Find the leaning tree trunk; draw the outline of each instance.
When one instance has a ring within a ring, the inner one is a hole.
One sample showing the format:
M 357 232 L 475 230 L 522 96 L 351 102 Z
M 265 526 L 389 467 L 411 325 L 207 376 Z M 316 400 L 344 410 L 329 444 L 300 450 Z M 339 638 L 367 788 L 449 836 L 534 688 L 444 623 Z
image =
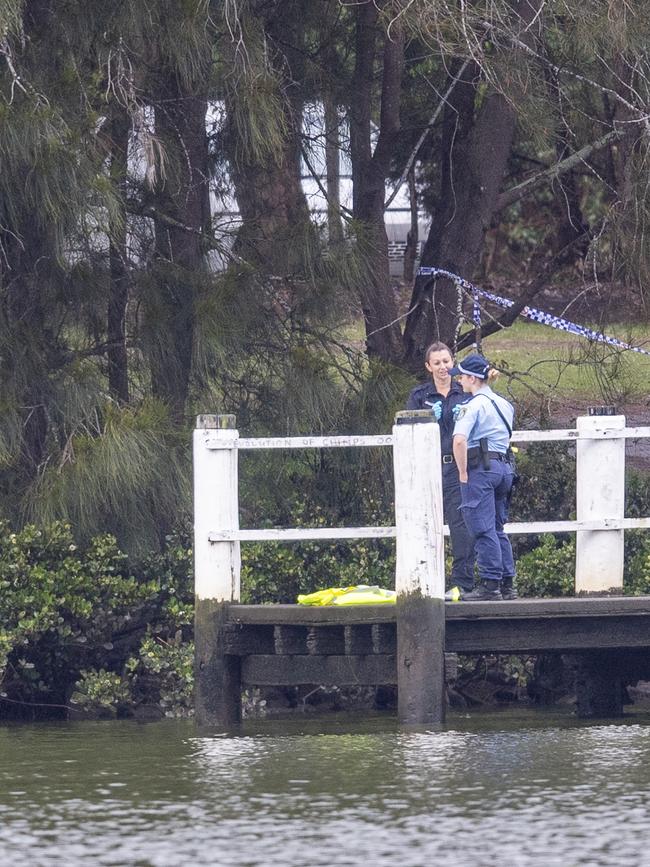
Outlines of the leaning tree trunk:
M 502 95 L 493 92 L 485 99 L 478 115 L 474 118 L 474 105 L 479 71 L 474 67 L 475 79 L 458 83 L 445 110 L 441 175 L 440 204 L 433 216 L 430 230 L 422 254 L 421 265 L 437 267 L 470 278 L 482 254 L 485 233 L 489 227 L 506 167 L 515 128 L 515 112 Z M 449 279 L 441 279 L 434 282 L 427 278 L 417 277 L 404 335 L 405 357 L 409 367 L 419 371 L 426 346 L 434 340 L 441 340 L 451 346 L 455 343 L 458 320 L 458 301 L 456 285 Z
M 432 222 L 420 265 L 437 267 L 470 279 L 482 255 L 485 234 L 491 223 L 513 141 L 517 117 L 512 105 L 501 93 L 493 91 L 481 96 L 478 112 L 478 85 L 486 86 L 477 65 L 470 64 L 452 93 L 445 108 L 439 205 L 432 217 Z M 459 322 L 457 288 L 449 279 L 432 280 L 418 277 L 415 282 L 404 334 L 404 360 L 409 369 L 420 370 L 425 349 L 433 340 L 441 340 L 454 347 Z M 514 7 L 513 15 L 524 27 L 541 17 L 537 14 L 540 0 L 519 0 Z M 452 77 L 461 64 L 458 60 L 451 72 Z

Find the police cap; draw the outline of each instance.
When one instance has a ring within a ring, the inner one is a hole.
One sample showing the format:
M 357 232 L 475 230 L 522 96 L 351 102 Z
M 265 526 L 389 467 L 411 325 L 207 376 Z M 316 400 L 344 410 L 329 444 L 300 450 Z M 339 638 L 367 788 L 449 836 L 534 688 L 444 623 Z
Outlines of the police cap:
M 471 375 L 483 380 L 487 378 L 490 366 L 486 359 L 480 355 L 476 353 L 467 356 L 460 362 L 457 363 L 453 368 L 449 369 L 449 374 L 453 376 L 463 374 Z

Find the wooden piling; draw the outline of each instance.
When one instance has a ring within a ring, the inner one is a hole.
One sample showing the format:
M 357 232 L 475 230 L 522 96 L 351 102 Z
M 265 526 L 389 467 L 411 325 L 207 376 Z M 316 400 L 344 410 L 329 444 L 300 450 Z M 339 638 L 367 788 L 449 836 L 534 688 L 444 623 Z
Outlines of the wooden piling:
M 238 529 L 238 463 L 236 446 L 238 437 L 234 416 L 198 415 L 193 444 L 194 476 L 194 529 L 195 613 L 195 712 L 198 725 L 229 726 L 241 720 L 241 666 L 239 657 L 226 654 L 224 631 L 229 603 L 240 601 L 240 547 L 237 541 L 209 541 L 210 532 Z
M 576 694 L 577 716 L 581 718 L 617 718 L 623 716 L 625 659 L 625 653 L 618 650 L 593 650 L 586 654 L 579 654 L 576 675 Z
M 398 718 L 402 724 L 438 724 L 444 722 L 446 709 L 444 664 L 445 626 L 444 593 L 444 548 L 440 434 L 438 426 L 430 413 L 414 411 L 398 413 L 393 430 L 395 489 L 396 552 Z
M 624 532 L 622 526 L 625 510 L 625 439 L 615 434 L 625 432 L 625 416 L 582 416 L 577 419 L 577 429 L 581 437 L 577 443 L 576 466 L 576 512 L 578 521 L 607 519 L 613 524 L 611 528 L 595 530 L 578 530 L 576 541 L 576 562 L 575 585 L 576 593 L 602 593 L 621 589 L 623 585 L 624 547 Z M 603 432 L 612 432 L 610 437 L 589 439 L 589 434 L 595 435 Z

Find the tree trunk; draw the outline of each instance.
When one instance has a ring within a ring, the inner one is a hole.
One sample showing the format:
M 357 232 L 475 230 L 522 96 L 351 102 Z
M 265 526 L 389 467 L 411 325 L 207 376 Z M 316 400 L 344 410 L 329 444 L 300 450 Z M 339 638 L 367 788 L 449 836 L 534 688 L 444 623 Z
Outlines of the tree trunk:
M 410 209 L 410 228 L 407 236 L 407 240 L 403 258 L 404 264 L 404 281 L 412 282 L 414 275 L 414 268 L 417 257 L 419 242 L 419 225 L 418 220 L 419 216 L 414 167 L 412 167 L 408 174 L 408 185 Z
M 390 34 L 384 38 L 379 134 L 373 153 L 371 139 L 371 122 L 374 70 L 378 32 L 378 12 L 375 2 L 356 6 L 356 25 L 355 38 L 356 52 L 350 113 L 350 131 L 353 186 L 353 214 L 357 227 L 357 245 L 367 264 L 367 278 L 360 289 L 360 300 L 366 328 L 367 355 L 396 363 L 401 358 L 401 335 L 398 321 L 397 304 L 390 280 L 387 236 L 384 219 L 385 184 L 400 129 L 399 110 L 404 53 L 404 37 L 399 23 L 394 23 Z
M 335 98 L 330 90 L 326 90 L 323 97 L 325 136 L 326 185 L 327 191 L 327 218 L 328 232 L 330 245 L 339 244 L 343 239 L 343 232 L 340 209 L 340 137 L 338 107 Z
M 109 389 L 112 396 L 118 401 L 125 404 L 129 402 L 128 365 L 125 331 L 129 286 L 127 259 L 126 192 L 127 160 L 130 125 L 127 112 L 120 107 L 114 106 L 109 129 L 110 143 L 110 176 L 118 191 L 121 208 L 120 219 L 110 226 L 109 255 L 110 283 L 107 317 L 107 350 Z
M 175 421 L 182 422 L 188 393 L 192 361 L 194 325 L 194 305 L 197 283 L 206 272 L 203 236 L 210 231 L 207 137 L 205 123 L 208 101 L 181 82 L 174 72 L 170 71 L 163 77 L 155 112 L 156 133 L 164 153 L 164 173 L 160 173 L 155 188 L 155 234 L 157 293 L 147 312 L 147 327 L 151 365 L 153 394 L 168 405 Z
M 449 97 L 444 116 L 443 143 L 439 204 L 432 216 L 431 228 L 423 250 L 421 265 L 438 267 L 470 279 L 480 259 L 486 232 L 490 225 L 507 165 L 515 130 L 516 115 L 511 103 L 501 94 L 493 91 L 482 97 L 479 108 L 476 112 L 478 85 L 484 83 L 478 67 L 471 63 Z M 441 340 L 453 347 L 457 335 L 458 317 L 458 298 L 455 283 L 445 279 L 434 281 L 419 276 L 415 282 L 404 334 L 404 353 L 406 366 L 415 371 L 420 370 L 425 349 L 433 340 Z M 515 11 L 524 26 L 535 17 L 537 10 L 530 0 L 520 0 Z M 461 64 L 457 60 L 451 70 L 452 77 Z
M 61 366 L 61 349 L 57 335 L 57 323 L 48 316 L 46 288 L 56 282 L 59 275 L 55 252 L 55 245 L 48 228 L 30 220 L 25 213 L 20 236 L 14 235 L 5 241 L 0 272 L 0 283 L 4 284 L 2 319 L 6 336 L 2 356 L 2 376 L 5 400 L 16 405 L 22 421 L 18 474 L 23 483 L 29 483 L 37 474 L 45 459 L 50 426 L 48 410 L 52 397 L 51 372 Z
M 312 241 L 313 229 L 301 177 L 301 144 L 303 101 L 302 92 L 296 85 L 304 76 L 304 54 L 305 0 L 286 0 L 280 11 L 272 5 L 259 4 L 256 15 L 263 20 L 248 38 L 263 40 L 263 55 L 269 68 L 260 71 L 265 79 L 265 86 L 273 88 L 273 96 L 281 107 L 276 124 L 281 144 L 275 148 L 257 149 L 248 142 L 240 140 L 231 124 L 225 142 L 231 174 L 242 222 L 237 238 L 236 249 L 244 258 L 271 273 L 281 275 L 300 270 L 304 246 Z M 226 94 L 227 117 L 232 118 L 236 110 L 242 115 L 242 107 L 234 102 L 243 98 L 240 91 L 235 90 Z M 254 115 L 246 115 L 246 122 L 254 125 L 257 121 Z
M 574 171 L 570 170 L 562 176 L 557 178 L 554 184 L 559 213 L 554 249 L 556 253 L 565 251 L 560 257 L 558 264 L 565 263 L 569 264 L 583 259 L 589 248 L 589 226 L 583 215 L 580 203 L 580 192 Z M 560 120 L 555 148 L 558 164 L 572 153 L 571 139 L 573 135 L 562 115 L 562 98 L 557 73 L 552 69 L 547 74 L 547 83 L 551 97 L 558 106 Z
M 252 154 L 239 150 L 231 138 L 228 145 L 230 172 L 242 222 L 237 238 L 236 250 L 244 258 L 271 273 L 282 275 L 291 272 L 299 250 L 300 241 L 310 236 L 310 220 L 308 207 L 302 186 L 299 151 L 296 146 L 296 133 L 294 126 L 300 122 L 286 109 L 286 125 L 291 131 L 287 136 L 280 151 L 269 157 L 257 158 Z
M 615 128 L 627 130 L 619 142 L 610 145 L 608 159 L 610 170 L 610 182 L 617 195 L 617 216 L 614 243 L 615 251 L 612 257 L 612 276 L 622 276 L 625 281 L 647 281 L 648 269 L 643 264 L 647 255 L 643 251 L 647 230 L 644 206 L 635 201 L 636 196 L 641 201 L 647 201 L 645 181 L 639 182 L 639 175 L 645 178 L 646 170 L 641 168 L 642 152 L 638 124 L 630 121 L 638 121 L 638 117 L 628 108 L 617 101 L 612 105 L 606 97 L 604 101 L 610 121 Z M 613 70 L 616 79 L 630 89 L 636 86 L 637 64 L 624 56 L 619 56 L 613 63 Z

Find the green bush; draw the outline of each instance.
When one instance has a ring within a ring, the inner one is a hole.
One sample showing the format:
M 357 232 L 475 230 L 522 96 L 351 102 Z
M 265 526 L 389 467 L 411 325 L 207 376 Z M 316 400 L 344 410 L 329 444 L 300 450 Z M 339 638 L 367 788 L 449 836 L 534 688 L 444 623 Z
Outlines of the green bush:
M 194 643 L 183 639 L 182 630 L 178 630 L 175 636 L 165 639 L 160 635 L 148 634 L 142 642 L 137 656 L 130 657 L 125 666 L 130 676 L 130 685 L 137 703 L 151 702 L 152 694 L 156 699 L 156 704 L 166 716 L 177 717 L 190 717 L 193 711 L 194 661 Z
M 393 540 L 353 540 L 347 544 L 310 542 L 298 543 L 251 543 L 242 547 L 242 601 L 248 604 L 260 604 L 269 602 L 290 603 L 295 602 L 298 595 L 333 586 L 347 586 L 359 584 L 375 584 L 388 589 L 394 589 L 395 554 Z
M 575 515 L 575 455 L 570 453 L 566 443 L 531 443 L 518 453 L 517 464 L 520 480 L 513 494 L 510 511 L 510 520 L 514 522 L 523 522 L 549 520 L 568 520 Z M 514 536 L 512 541 L 515 554 L 519 557 L 532 549 L 536 544 L 535 536 Z
M 647 572 L 647 566 L 644 562 L 650 553 L 650 535 L 647 530 L 633 530 L 625 532 L 624 550 L 625 572 L 625 583 L 629 591 L 633 594 L 647 592 L 648 584 L 647 580 L 643 578 L 643 573 Z M 650 475 L 633 470 L 626 473 L 626 502 L 625 513 L 627 517 L 634 518 L 650 516 Z
M 70 704 L 102 716 L 114 717 L 131 706 L 133 700 L 129 680 L 116 673 L 101 669 L 82 670 L 80 678 L 75 685 L 76 687 L 70 698 Z
M 647 531 L 628 531 L 625 535 L 625 546 L 626 552 L 624 574 L 624 592 L 628 595 L 650 595 L 650 537 Z
M 112 536 L 97 536 L 84 550 L 77 547 L 68 524 L 56 523 L 42 530 L 31 525 L 14 534 L 5 522 L 0 524 L 0 541 L 0 716 L 49 716 L 55 706 L 64 711 L 70 702 L 87 710 L 126 712 L 139 668 L 130 661 L 132 657 L 139 659 L 143 643 L 152 640 L 170 644 L 169 656 L 186 653 L 179 638 L 192 620 L 190 550 L 170 539 L 167 551 L 141 564 L 137 578 Z M 146 697 L 140 689 L 137 700 L 169 707 L 171 671 L 177 671 L 180 708 L 187 706 L 183 667 L 181 663 L 151 673 Z
M 574 591 L 575 573 L 575 542 L 571 540 L 560 544 L 552 534 L 543 534 L 540 539 L 540 545 L 519 558 L 517 562 L 517 587 L 521 596 L 536 597 L 555 597 L 572 595 Z
M 193 595 L 192 554 L 187 531 L 166 537 L 165 549 L 139 562 L 129 561 L 111 535 L 98 536 L 86 546 L 78 547 L 69 526 L 60 522 L 44 528 L 28 526 L 19 532 L 0 522 L 0 717 L 63 715 L 68 708 L 100 716 L 125 716 L 153 707 L 158 715 L 189 716 L 193 706 Z M 295 602 L 297 595 L 334 585 L 373 584 L 388 588 L 394 587 L 395 540 L 361 540 L 333 542 L 251 543 L 242 545 L 242 601 L 249 603 Z M 298 485 L 299 493 L 283 501 L 277 514 L 262 494 L 247 516 L 250 523 L 262 525 L 250 515 L 272 514 L 275 526 L 318 527 L 349 525 L 390 525 L 393 520 L 389 492 L 378 485 L 361 485 L 356 492 L 356 502 L 343 510 L 325 496 L 310 500 L 310 491 Z M 574 592 L 575 537 L 565 540 L 549 535 L 528 537 L 518 556 L 518 588 L 523 597 L 568 596 Z M 513 519 L 570 518 L 574 492 L 560 486 L 565 471 L 556 452 L 548 449 L 519 462 L 527 482 L 517 491 Z M 650 594 L 650 534 L 641 530 L 625 532 L 625 593 Z M 631 473 L 627 487 L 627 515 L 650 515 L 650 481 L 643 475 Z
M 360 584 L 375 584 L 390 589 L 394 588 L 395 554 L 394 539 L 384 540 L 353 540 L 338 542 L 321 542 L 309 541 L 297 543 L 265 542 L 243 544 L 241 549 L 242 567 L 241 573 L 242 601 L 249 604 L 260 604 L 269 602 L 294 603 L 298 595 L 331 586 L 346 586 Z M 336 526 L 341 520 L 317 505 L 309 509 L 303 500 L 296 499 L 285 520 L 287 525 L 295 528 L 310 527 L 315 528 Z M 389 521 L 373 513 L 368 520 L 369 525 L 389 524 Z

